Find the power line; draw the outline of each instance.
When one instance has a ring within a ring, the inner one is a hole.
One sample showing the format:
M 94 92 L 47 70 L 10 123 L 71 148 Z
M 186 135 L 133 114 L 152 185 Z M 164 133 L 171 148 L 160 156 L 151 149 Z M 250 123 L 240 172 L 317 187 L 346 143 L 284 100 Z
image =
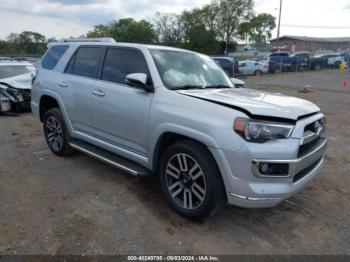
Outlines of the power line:
M 301 25 L 285 24 L 280 25 L 284 27 L 302 28 L 306 28 L 321 29 L 350 29 L 350 26 L 331 26 L 315 25 Z

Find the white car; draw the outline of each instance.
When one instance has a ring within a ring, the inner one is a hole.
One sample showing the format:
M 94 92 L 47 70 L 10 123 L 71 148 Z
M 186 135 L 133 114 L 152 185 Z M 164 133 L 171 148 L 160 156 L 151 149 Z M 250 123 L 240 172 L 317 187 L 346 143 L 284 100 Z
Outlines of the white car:
M 241 61 L 239 64 L 239 66 L 240 74 L 245 75 L 261 75 L 268 72 L 268 65 L 255 61 Z
M 30 63 L 25 62 L 7 61 L 1 61 L 0 64 L 0 112 L 16 111 L 16 112 L 30 109 L 31 92 L 31 88 L 32 80 L 36 72 L 35 67 Z

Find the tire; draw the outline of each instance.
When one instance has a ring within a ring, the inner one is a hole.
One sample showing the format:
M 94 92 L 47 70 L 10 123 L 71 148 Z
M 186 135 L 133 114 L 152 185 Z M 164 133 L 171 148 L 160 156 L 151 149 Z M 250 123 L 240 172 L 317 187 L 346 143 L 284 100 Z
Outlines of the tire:
M 260 70 L 256 70 L 254 73 L 255 76 L 260 76 L 264 73 Z
M 67 156 L 72 153 L 73 149 L 69 146 L 69 133 L 66 126 L 64 119 L 61 112 L 58 108 L 53 108 L 47 111 L 46 110 L 43 121 L 43 126 L 45 138 L 48 145 L 50 149 L 55 155 L 60 156 Z
M 194 220 L 201 219 L 213 214 L 220 209 L 224 202 L 225 198 L 225 191 L 219 170 L 214 159 L 206 147 L 192 140 L 184 140 L 175 143 L 168 148 L 161 159 L 159 172 L 161 188 L 166 200 L 175 211 L 181 215 Z

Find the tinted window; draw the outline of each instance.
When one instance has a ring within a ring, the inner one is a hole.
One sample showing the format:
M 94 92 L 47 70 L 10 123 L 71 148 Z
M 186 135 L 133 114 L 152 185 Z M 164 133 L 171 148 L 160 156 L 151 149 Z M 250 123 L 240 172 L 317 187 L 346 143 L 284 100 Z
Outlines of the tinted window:
M 72 74 L 87 77 L 96 78 L 97 75 L 98 65 L 100 57 L 100 52 L 101 48 L 97 47 L 80 47 L 77 52 L 75 57 L 74 64 L 71 72 Z
M 246 67 L 246 63 L 242 63 L 241 62 L 240 67 Z
M 76 54 L 74 54 L 70 59 L 68 65 L 67 64 L 65 72 L 68 73 L 72 73 L 73 66 L 75 61 Z
M 102 80 L 104 80 L 121 84 L 125 84 L 125 79 L 126 75 L 133 73 L 144 73 L 148 75 L 148 71 L 146 62 L 143 56 L 139 51 L 133 50 L 117 48 L 108 48 L 106 55 L 104 65 L 102 73 Z
M 69 46 L 67 45 L 57 45 L 51 47 L 43 58 L 41 63 L 42 67 L 46 69 L 50 69 L 50 70 L 54 68 Z

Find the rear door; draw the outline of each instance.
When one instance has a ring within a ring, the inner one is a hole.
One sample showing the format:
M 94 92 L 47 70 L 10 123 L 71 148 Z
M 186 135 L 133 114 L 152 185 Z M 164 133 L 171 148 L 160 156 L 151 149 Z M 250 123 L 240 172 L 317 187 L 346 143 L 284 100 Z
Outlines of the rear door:
M 148 117 L 153 93 L 126 85 L 126 75 L 133 73 L 146 73 L 149 77 L 149 85 L 152 84 L 147 64 L 144 55 L 139 49 L 122 47 L 108 47 L 105 52 L 105 56 L 100 75 L 101 80 L 93 91 L 93 98 L 92 123 L 94 130 L 94 134 L 101 139 L 127 150 L 146 156 L 147 139 Z
M 98 69 L 101 57 L 102 48 L 97 46 L 81 46 L 76 51 L 71 58 L 65 70 L 63 81 L 59 84 L 62 89 L 65 90 L 63 98 L 72 126 L 75 131 L 82 131 L 88 134 L 91 130 L 91 115 L 92 95 L 92 91 L 96 84 L 96 80 L 98 72 Z

